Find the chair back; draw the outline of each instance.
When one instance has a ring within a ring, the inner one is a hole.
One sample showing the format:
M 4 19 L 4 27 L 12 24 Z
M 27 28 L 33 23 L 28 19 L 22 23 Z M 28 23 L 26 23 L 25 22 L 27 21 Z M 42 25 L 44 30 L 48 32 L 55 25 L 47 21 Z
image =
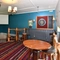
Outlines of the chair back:
M 57 37 L 54 33 L 53 36 L 54 36 L 53 39 L 53 44 L 55 51 L 56 53 L 57 51 L 57 44 L 58 42 Z

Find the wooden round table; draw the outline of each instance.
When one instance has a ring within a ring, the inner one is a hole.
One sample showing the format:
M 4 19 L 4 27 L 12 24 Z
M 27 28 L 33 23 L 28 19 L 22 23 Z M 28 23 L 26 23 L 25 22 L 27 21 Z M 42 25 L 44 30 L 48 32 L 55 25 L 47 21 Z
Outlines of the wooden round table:
M 51 46 L 49 43 L 41 40 L 25 40 L 23 43 L 25 47 L 35 50 L 45 50 L 50 48 Z M 37 60 L 36 58 L 35 60 Z

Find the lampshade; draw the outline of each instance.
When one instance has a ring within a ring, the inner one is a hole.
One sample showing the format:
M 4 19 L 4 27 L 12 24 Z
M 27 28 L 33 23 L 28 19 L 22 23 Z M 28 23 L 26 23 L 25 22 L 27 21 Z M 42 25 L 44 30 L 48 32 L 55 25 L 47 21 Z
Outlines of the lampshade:
M 10 6 L 8 6 L 8 12 L 11 12 L 12 11 L 12 7 Z
M 13 13 L 17 12 L 17 7 L 8 6 L 8 11 L 9 13 Z
M 13 12 L 16 12 L 17 11 L 17 7 L 14 7 L 13 10 Z
M 60 32 L 60 27 L 57 27 L 57 32 Z
M 53 17 L 53 20 L 55 20 L 55 17 Z

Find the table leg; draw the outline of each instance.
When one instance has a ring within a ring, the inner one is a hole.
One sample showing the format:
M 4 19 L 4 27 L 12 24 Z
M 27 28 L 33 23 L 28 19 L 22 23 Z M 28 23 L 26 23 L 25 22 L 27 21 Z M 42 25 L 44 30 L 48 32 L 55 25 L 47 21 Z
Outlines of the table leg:
M 44 53 L 40 50 L 33 50 L 33 60 L 45 60 L 44 55 Z
M 37 51 L 35 50 L 33 50 L 33 60 L 37 60 Z
M 44 54 L 42 50 L 39 50 L 37 54 L 37 59 L 40 60 L 44 60 Z

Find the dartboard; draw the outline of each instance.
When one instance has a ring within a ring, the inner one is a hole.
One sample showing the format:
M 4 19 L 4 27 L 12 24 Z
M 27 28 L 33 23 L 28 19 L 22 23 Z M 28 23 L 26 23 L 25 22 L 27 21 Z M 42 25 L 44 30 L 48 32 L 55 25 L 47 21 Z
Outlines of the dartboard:
M 46 23 L 45 19 L 41 18 L 38 22 L 38 23 L 40 26 L 44 26 Z

